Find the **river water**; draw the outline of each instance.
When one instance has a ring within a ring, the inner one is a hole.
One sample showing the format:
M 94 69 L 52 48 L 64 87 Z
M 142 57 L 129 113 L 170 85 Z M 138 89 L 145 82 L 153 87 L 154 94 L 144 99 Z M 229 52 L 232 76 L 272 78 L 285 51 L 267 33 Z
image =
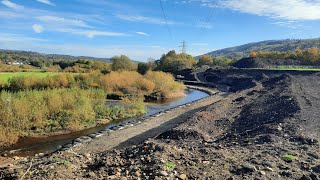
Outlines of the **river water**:
M 208 94 L 201 91 L 192 89 L 188 89 L 186 92 L 186 96 L 179 98 L 164 101 L 155 103 L 147 103 L 147 112 L 145 115 L 138 117 L 126 119 L 119 121 L 113 121 L 108 124 L 68 134 L 52 136 L 44 138 L 23 138 L 19 140 L 16 144 L 7 149 L 0 150 L 0 154 L 7 154 L 10 156 L 21 156 L 23 157 L 28 156 L 32 156 L 39 153 L 43 153 L 47 154 L 55 151 L 65 144 L 69 143 L 73 140 L 79 137 L 88 135 L 99 131 L 104 129 L 108 126 L 114 126 L 124 122 L 132 120 L 146 116 L 149 116 L 166 110 L 180 105 L 189 103 L 196 100 L 209 96 Z

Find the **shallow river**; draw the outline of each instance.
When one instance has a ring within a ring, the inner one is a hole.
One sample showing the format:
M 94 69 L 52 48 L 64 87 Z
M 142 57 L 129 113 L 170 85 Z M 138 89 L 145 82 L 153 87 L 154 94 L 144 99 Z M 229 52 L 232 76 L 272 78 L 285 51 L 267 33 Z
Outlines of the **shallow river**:
M 20 139 L 18 143 L 8 149 L 0 151 L 0 155 L 5 153 L 11 156 L 31 156 L 40 153 L 50 153 L 56 151 L 64 145 L 79 137 L 91 134 L 99 131 L 104 129 L 109 126 L 114 126 L 124 122 L 132 120 L 146 116 L 152 115 L 171 108 L 197 100 L 208 96 L 208 94 L 198 90 L 188 89 L 186 92 L 186 96 L 181 98 L 173 99 L 156 103 L 148 103 L 147 106 L 148 109 L 146 114 L 143 116 L 121 120 L 122 121 L 113 121 L 106 125 L 103 125 L 96 127 L 80 131 L 69 134 L 53 136 L 48 137 L 44 138 L 26 138 Z

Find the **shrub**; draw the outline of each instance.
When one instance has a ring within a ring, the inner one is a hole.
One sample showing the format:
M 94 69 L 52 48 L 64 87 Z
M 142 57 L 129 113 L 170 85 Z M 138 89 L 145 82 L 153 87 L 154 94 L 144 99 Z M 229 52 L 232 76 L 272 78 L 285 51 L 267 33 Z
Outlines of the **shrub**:
M 213 63 L 213 57 L 210 55 L 202 55 L 199 60 L 197 64 L 198 66 L 207 65 L 212 65 Z
M 120 55 L 122 56 L 116 56 L 111 58 L 112 63 L 111 67 L 113 71 L 135 71 L 137 69 L 137 65 L 133 63 L 133 61 L 131 59 L 124 55 Z
M 125 95 L 129 94 L 134 95 L 143 95 L 151 93 L 153 90 L 154 86 L 153 82 L 147 79 L 144 79 L 143 76 L 136 72 L 132 71 L 124 71 L 120 72 L 112 72 L 109 74 L 100 77 L 100 87 L 108 92 L 108 93 L 120 95 Z
M 0 147 L 4 147 L 8 146 L 17 142 L 19 137 L 18 133 L 17 133 L 13 131 L 8 128 L 5 128 L 0 126 L 1 131 L 0 132 Z
M 185 53 L 178 54 L 173 50 L 162 56 L 159 62 L 160 63 L 159 70 L 161 70 L 167 72 L 174 72 L 179 71 L 185 69 L 191 69 L 196 63 L 195 59 L 192 56 Z
M 182 83 L 178 82 L 175 81 L 173 76 L 171 74 L 162 72 L 157 72 L 149 71 L 145 76 L 145 78 L 153 82 L 154 82 L 155 86 L 153 94 L 158 94 L 158 95 L 164 98 L 169 98 L 178 96 L 182 96 L 184 91 L 185 87 Z

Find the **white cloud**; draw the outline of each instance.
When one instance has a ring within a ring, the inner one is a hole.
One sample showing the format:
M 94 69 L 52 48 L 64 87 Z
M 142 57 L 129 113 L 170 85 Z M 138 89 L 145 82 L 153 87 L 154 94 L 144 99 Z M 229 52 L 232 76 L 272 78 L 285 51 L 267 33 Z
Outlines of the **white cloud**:
M 219 2 L 222 7 L 231 9 L 242 12 L 256 15 L 289 20 L 320 20 L 320 0 L 227 0 Z
M 23 6 L 19 5 L 8 0 L 5 0 L 1 1 L 2 4 L 8 7 L 16 10 L 20 10 L 24 8 Z
M 164 19 L 151 17 L 136 15 L 137 16 L 133 15 L 117 14 L 115 16 L 120 19 L 127 21 L 134 22 L 139 22 L 151 24 L 164 25 L 166 24 L 166 21 L 162 20 Z M 167 24 L 171 25 L 182 24 L 177 22 L 172 21 L 167 21 Z
M 42 26 L 38 24 L 34 24 L 32 27 L 35 32 L 38 33 L 42 33 L 43 31 L 44 30 Z
M 94 38 L 96 36 L 117 36 L 115 37 L 124 36 L 130 36 L 129 34 L 116 32 L 103 31 L 91 30 L 72 29 L 57 29 L 57 31 L 69 33 L 77 35 L 80 35 L 85 36 L 89 38 Z
M 60 26 L 65 25 L 70 26 L 85 27 L 89 28 L 92 26 L 90 26 L 85 22 L 82 20 L 69 19 L 61 17 L 53 16 L 40 16 L 38 17 L 37 18 L 37 19 L 47 23 L 55 23 Z
M 37 0 L 38 2 L 49 5 L 54 6 L 56 5 L 49 0 Z
M 144 32 L 136 32 L 136 34 L 146 36 L 150 36 L 150 35 Z

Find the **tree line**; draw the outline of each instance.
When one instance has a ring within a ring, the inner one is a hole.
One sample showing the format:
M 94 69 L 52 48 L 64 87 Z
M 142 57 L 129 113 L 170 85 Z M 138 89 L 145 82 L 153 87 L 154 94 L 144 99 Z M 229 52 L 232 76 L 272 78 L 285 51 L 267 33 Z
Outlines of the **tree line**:
M 293 51 L 280 52 L 276 51 L 263 51 L 251 52 L 250 57 L 255 58 L 281 60 L 293 60 L 300 61 L 302 64 L 307 65 L 320 65 L 320 49 L 315 47 L 313 48 L 309 48 L 304 50 L 298 49 L 297 49 Z

